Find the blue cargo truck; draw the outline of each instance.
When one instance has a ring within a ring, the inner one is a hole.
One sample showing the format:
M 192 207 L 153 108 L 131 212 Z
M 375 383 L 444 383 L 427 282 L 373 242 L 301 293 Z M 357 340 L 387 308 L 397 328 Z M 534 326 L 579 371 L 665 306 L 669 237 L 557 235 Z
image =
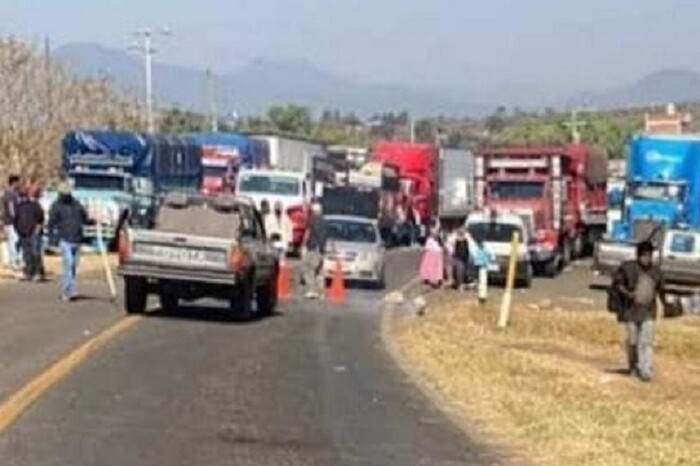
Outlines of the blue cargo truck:
M 636 243 L 650 239 L 657 247 L 657 258 L 669 281 L 689 285 L 700 284 L 700 195 L 700 136 L 656 136 L 644 135 L 635 137 L 630 141 L 627 152 L 627 166 L 621 216 L 620 220 L 613 222 L 612 228 L 605 239 L 596 245 L 595 258 L 595 268 L 601 273 L 610 273 L 624 261 L 634 258 Z
M 201 148 L 188 138 L 110 131 L 72 131 L 66 134 L 62 142 L 61 174 L 73 187 L 73 195 L 83 203 L 91 219 L 99 221 L 104 239 L 109 243 L 114 239 L 118 226 L 126 220 L 140 226 L 149 227 L 152 223 L 159 201 L 165 193 L 173 191 L 199 192 L 202 174 Z M 93 244 L 97 238 L 97 226 L 89 226 L 85 232 L 86 241 Z M 47 191 L 42 202 L 46 209 L 56 197 L 55 191 Z

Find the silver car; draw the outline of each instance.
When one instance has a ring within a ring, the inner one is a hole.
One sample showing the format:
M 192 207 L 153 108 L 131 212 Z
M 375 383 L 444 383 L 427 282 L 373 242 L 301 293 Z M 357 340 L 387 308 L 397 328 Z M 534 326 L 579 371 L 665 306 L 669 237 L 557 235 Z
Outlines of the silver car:
M 381 240 L 376 220 L 361 217 L 349 216 L 328 216 L 325 218 L 328 233 L 327 250 L 323 263 L 324 275 L 330 279 L 340 263 L 345 280 L 370 283 L 381 289 L 385 287 L 385 249 Z

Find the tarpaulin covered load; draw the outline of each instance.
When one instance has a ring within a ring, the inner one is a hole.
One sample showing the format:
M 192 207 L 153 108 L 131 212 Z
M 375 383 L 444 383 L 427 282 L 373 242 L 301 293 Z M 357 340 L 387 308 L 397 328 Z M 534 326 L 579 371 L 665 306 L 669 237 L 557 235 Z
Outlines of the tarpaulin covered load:
M 136 133 L 107 131 L 73 131 L 66 134 L 62 142 L 63 156 L 63 169 L 67 172 L 78 170 L 117 170 L 134 176 L 152 179 L 155 187 L 160 190 L 198 187 L 201 174 L 201 148 L 188 138 L 158 135 L 145 135 Z

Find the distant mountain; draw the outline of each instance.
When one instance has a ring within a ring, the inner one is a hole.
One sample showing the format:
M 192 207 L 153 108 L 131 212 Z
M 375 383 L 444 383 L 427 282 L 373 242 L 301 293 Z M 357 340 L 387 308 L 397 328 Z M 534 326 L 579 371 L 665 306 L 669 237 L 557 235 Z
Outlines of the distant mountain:
M 650 74 L 633 83 L 623 86 L 616 87 L 603 92 L 592 92 L 580 94 L 573 98 L 569 105 L 607 108 L 618 107 L 626 107 L 659 104 L 689 102 L 700 101 L 700 74 L 690 70 L 680 69 L 665 69 Z
M 247 64 L 230 74 L 215 77 L 218 110 L 222 113 L 259 114 L 276 104 L 294 103 L 308 106 L 317 111 L 329 108 L 366 115 L 382 112 L 407 110 L 416 115 L 427 116 L 441 114 L 455 116 L 471 114 L 482 110 L 446 95 L 412 89 L 404 86 L 387 84 L 364 84 L 330 74 L 303 60 L 285 60 L 281 61 L 257 60 Z M 104 76 L 109 78 L 119 87 L 141 92 L 143 88 L 143 65 L 140 58 L 118 50 L 109 49 L 95 44 L 66 44 L 55 51 L 54 56 L 78 76 Z M 157 101 L 161 104 L 179 105 L 192 110 L 203 111 L 208 108 L 205 74 L 203 70 L 154 62 L 154 86 Z

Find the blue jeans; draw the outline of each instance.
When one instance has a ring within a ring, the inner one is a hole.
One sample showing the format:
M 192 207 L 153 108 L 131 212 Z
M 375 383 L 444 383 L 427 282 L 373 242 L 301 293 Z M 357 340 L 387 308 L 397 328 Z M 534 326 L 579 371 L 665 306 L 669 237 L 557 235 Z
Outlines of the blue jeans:
M 646 320 L 639 322 L 626 322 L 628 361 L 630 370 L 635 371 L 640 375 L 646 377 L 651 377 L 653 369 L 652 363 L 653 351 L 653 332 L 654 322 L 651 320 Z
M 66 298 L 71 298 L 75 297 L 76 287 L 76 282 L 77 270 L 79 265 L 80 249 L 80 244 L 72 243 L 60 240 L 59 244 L 62 261 L 62 272 L 60 286 L 61 297 Z

